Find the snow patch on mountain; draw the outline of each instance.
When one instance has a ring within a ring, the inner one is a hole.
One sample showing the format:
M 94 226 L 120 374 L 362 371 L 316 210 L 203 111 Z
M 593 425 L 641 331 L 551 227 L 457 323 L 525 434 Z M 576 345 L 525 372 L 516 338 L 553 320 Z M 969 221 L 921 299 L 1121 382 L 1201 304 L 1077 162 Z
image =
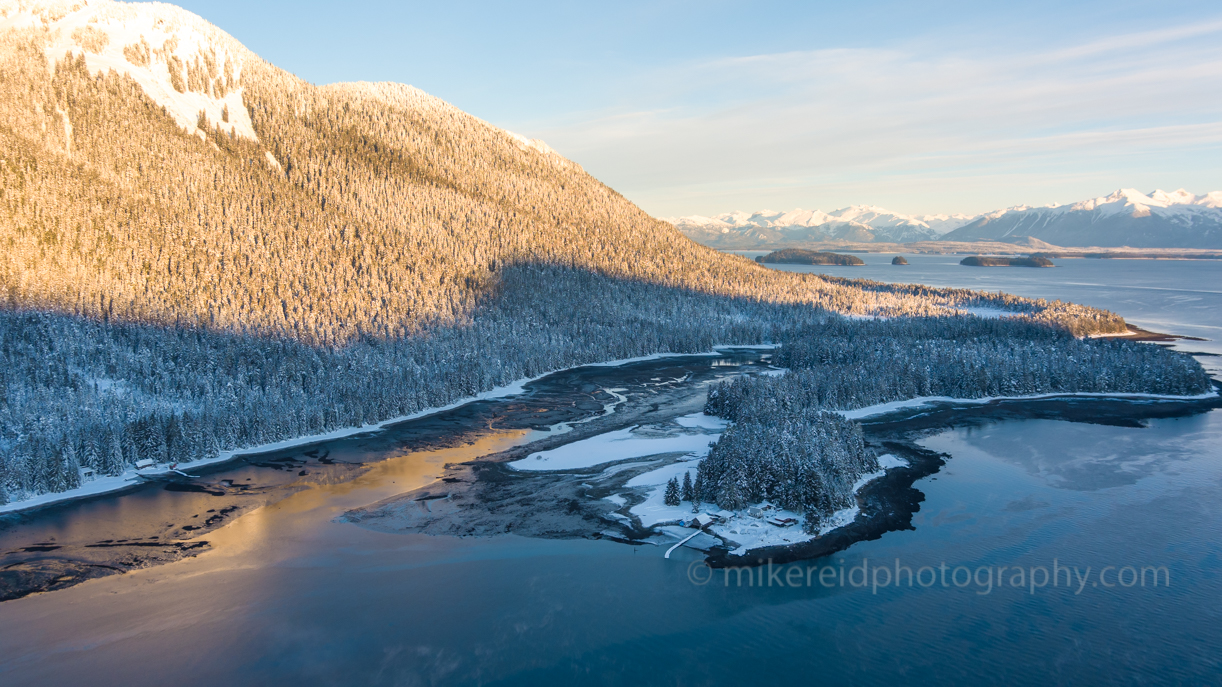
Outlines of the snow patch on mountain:
M 521 150 L 533 150 L 541 154 L 546 158 L 563 168 L 577 165 L 561 155 L 540 139 L 531 139 L 519 134 L 506 130 L 503 131 L 511 137 Z
M 242 97 L 241 72 L 246 52 L 233 39 L 202 19 L 176 7 L 157 3 L 128 4 L 104 0 L 45 0 L 34 2 L 17 2 L 5 7 L 0 15 L 0 31 L 27 31 L 42 41 L 49 68 L 69 54 L 75 59 L 82 55 L 89 70 L 96 73 L 116 72 L 129 75 L 153 101 L 162 106 L 189 133 L 200 135 L 201 111 L 209 128 L 216 127 L 234 136 L 258 141 Z

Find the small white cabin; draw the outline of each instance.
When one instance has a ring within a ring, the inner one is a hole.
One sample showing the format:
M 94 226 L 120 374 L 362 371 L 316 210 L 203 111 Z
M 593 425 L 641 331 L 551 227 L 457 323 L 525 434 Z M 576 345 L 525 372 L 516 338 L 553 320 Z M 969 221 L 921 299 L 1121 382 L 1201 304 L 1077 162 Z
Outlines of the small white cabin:
M 81 481 L 88 481 L 92 480 L 96 478 L 96 474 L 93 468 L 84 467 L 80 469 L 80 475 Z
M 155 462 L 151 459 L 140 459 L 135 464 L 135 468 L 138 470 L 153 468 L 155 466 Z

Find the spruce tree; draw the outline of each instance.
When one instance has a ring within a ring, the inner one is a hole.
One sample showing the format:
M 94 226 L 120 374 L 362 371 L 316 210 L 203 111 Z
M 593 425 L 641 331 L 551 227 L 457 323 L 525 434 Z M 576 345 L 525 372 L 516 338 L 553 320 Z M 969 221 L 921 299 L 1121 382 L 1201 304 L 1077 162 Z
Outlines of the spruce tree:
M 92 431 L 86 438 L 84 443 L 82 455 L 80 457 L 80 461 L 83 466 L 90 468 L 100 473 L 102 465 L 101 451 L 98 446 L 95 435 Z
M 63 474 L 63 482 L 65 490 L 78 488 L 81 484 L 81 466 L 72 440 L 68 439 L 64 441 L 61 451 L 61 467 Z
M 690 472 L 685 472 L 684 475 L 681 490 L 681 499 L 684 501 L 692 501 L 694 497 L 694 492 Z
M 681 504 L 680 493 L 680 487 L 677 478 L 672 477 L 668 482 L 665 489 L 664 498 L 664 503 L 669 506 L 677 506 Z
M 114 431 L 110 431 L 106 449 L 104 454 L 103 467 L 102 472 L 107 475 L 114 476 L 121 475 L 125 468 L 125 464 L 122 447 L 118 432 Z

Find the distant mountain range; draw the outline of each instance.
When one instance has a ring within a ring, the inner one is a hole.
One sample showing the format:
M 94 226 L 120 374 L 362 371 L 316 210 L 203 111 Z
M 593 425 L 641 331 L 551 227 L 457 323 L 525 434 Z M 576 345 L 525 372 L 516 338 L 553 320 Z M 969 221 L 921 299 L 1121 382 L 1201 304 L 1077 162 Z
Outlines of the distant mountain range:
M 665 219 L 690 238 L 702 244 L 717 247 L 771 247 L 800 242 L 814 242 L 840 239 L 857 242 L 890 242 L 901 243 L 935 239 L 975 220 L 977 216 L 961 215 L 935 215 L 913 216 L 896 213 L 874 206 L 854 205 L 828 213 L 798 209 L 787 212 L 765 210 L 753 213 L 738 212 L 726 213 L 714 217 L 694 216 Z
M 946 214 L 916 216 L 897 213 L 878 207 L 853 205 L 833 212 L 797 210 L 786 212 L 762 211 L 754 213 L 734 212 L 711 217 L 693 216 L 666 219 L 688 237 L 701 244 L 719 248 L 772 248 L 831 241 L 905 243 L 920 241 L 999 241 L 1018 244 L 1032 238 L 1059 246 L 1137 247 L 1148 248 L 1222 248 L 1222 191 L 1197 196 L 1182 189 L 1171 193 L 1158 190 L 1146 195 L 1133 189 L 1121 189 L 1110 195 L 1070 204 L 1038 207 L 1018 206 L 978 215 Z
M 985 214 L 942 237 L 946 241 L 995 240 L 1013 242 L 1032 237 L 1061 246 L 1078 246 L 1164 248 L 1222 248 L 1222 190 L 1198 196 L 1181 189 L 1172 193 L 1157 190 L 1147 195 L 1133 189 L 1121 189 L 1108 196 L 1065 205 L 1038 207 L 1016 207 Z

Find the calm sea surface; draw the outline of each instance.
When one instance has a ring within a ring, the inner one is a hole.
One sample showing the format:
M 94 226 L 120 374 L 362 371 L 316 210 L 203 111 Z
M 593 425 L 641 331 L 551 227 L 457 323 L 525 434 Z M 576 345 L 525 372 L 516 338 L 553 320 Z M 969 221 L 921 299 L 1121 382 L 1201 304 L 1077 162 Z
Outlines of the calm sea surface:
M 1222 260 L 1155 260 L 1055 259 L 1056 268 L 969 267 L 958 264 L 963 256 L 947 255 L 904 255 L 910 264 L 906 266 L 890 265 L 895 254 L 854 254 L 867 264 L 860 266 L 768 265 L 785 271 L 808 272 L 881 281 L 1006 292 L 1027 297 L 1064 300 L 1112 310 L 1136 325 L 1155 331 L 1209 339 L 1205 342 L 1181 342 L 1175 347 L 1188 351 L 1203 351 L 1222 354 Z M 1201 362 L 1215 374 L 1222 370 L 1219 361 L 1202 358 Z M 737 251 L 751 259 L 768 251 Z
M 1222 412 L 1128 428 L 1042 420 L 1003 423 L 945 432 L 922 442 L 951 456 L 941 472 L 916 484 L 926 497 L 910 531 L 893 532 L 828 559 L 778 568 L 747 579 L 708 570 L 685 548 L 666 561 L 659 549 L 595 541 L 548 541 L 509 536 L 473 539 L 383 534 L 332 521 L 342 511 L 427 483 L 444 465 L 522 442 L 524 433 L 482 434 L 473 445 L 418 454 L 383 447 L 385 463 L 354 483 L 306 490 L 207 535 L 214 549 L 196 558 L 0 604 L 0 684 L 232 685 L 599 684 L 1217 684 L 1222 666 Z M 909 255 L 906 269 L 888 265 L 891 256 L 865 256 L 866 268 L 815 268 L 847 276 L 1007 291 L 1106 307 L 1147 328 L 1214 339 L 1222 325 L 1222 262 L 1060 260 L 1056 269 L 966 268 L 955 257 Z M 1222 352 L 1211 340 L 1185 343 L 1185 350 Z M 123 496 L 105 508 L 125 509 Z

